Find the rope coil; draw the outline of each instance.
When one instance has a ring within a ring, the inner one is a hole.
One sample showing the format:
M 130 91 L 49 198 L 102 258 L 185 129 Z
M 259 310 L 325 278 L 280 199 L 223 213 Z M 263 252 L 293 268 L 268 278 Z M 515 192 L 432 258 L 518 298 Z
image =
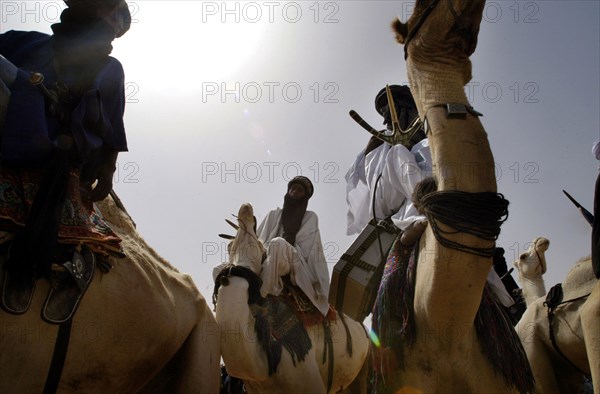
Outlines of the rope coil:
M 490 192 L 471 193 L 460 191 L 435 191 L 419 197 L 415 204 L 419 210 L 427 217 L 435 237 L 439 243 L 446 247 L 484 257 L 493 257 L 495 246 L 487 248 L 482 248 L 465 245 L 447 238 L 447 234 L 454 234 L 463 233 L 475 236 L 483 240 L 496 241 L 500 233 L 500 227 L 508 219 L 508 207 L 509 203 L 502 194 Z M 444 230 L 440 229 L 440 222 L 448 226 L 453 230 Z

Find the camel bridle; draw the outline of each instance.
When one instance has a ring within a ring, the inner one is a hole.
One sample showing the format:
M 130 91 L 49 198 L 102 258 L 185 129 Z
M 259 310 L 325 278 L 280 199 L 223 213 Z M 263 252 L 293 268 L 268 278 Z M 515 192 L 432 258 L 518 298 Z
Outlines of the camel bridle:
M 536 268 L 539 267 L 541 268 L 541 274 L 544 274 L 545 272 L 542 262 L 542 258 L 539 251 L 538 252 L 538 248 L 537 239 L 534 244 L 534 251 L 536 255 L 538 263 Z

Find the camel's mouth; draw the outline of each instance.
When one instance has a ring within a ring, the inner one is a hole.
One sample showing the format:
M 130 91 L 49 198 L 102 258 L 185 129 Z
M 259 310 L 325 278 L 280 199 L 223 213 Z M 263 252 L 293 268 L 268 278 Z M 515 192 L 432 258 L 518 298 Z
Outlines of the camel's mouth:
M 246 203 L 242 205 L 241 205 L 240 209 L 239 209 L 237 217 L 239 221 L 247 222 L 252 221 L 254 220 L 254 216 L 252 204 Z
M 535 249 L 540 252 L 544 252 L 549 249 L 550 242 L 548 239 L 544 238 L 538 238 L 535 243 Z

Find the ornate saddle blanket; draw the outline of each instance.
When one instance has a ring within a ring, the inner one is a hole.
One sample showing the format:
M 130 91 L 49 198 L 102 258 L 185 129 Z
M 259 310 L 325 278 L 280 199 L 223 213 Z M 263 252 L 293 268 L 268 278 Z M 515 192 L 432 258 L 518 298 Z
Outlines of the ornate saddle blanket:
M 336 319 L 337 314 L 334 308 L 330 305 L 327 315 L 323 316 L 317 308 L 312 303 L 302 290 L 292 284 L 289 280 L 284 280 L 284 288 L 282 294 L 278 297 L 274 297 L 281 302 L 287 304 L 301 322 L 303 323 L 304 327 L 309 328 L 317 324 L 321 324 L 325 321 L 332 321 Z
M 67 197 L 62 210 L 58 235 L 60 243 L 66 244 L 85 245 L 96 252 L 119 252 L 121 240 L 111 229 L 107 223 L 91 203 L 87 204 L 82 200 L 79 188 L 79 175 L 77 171 L 71 171 L 68 182 Z M 10 232 L 20 232 L 24 227 L 31 207 L 44 175 L 43 170 L 21 169 L 15 169 L 0 167 L 0 208 L 0 230 Z

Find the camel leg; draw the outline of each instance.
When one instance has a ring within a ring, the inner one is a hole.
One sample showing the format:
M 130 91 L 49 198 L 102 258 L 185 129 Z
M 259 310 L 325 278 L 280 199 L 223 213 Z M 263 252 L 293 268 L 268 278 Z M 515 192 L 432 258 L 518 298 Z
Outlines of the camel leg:
M 194 327 L 180 349 L 168 363 L 139 393 L 148 394 L 156 394 L 168 392 L 173 393 L 182 393 L 218 394 L 220 389 L 220 342 L 219 329 L 216 323 L 207 323 L 202 321 Z
M 318 364 L 313 361 L 317 356 L 313 353 L 317 351 L 313 343 L 313 347 L 303 362 L 297 362 L 294 368 L 291 356 L 288 351 L 283 351 L 280 363 L 277 372 L 277 378 L 284 381 L 290 385 L 290 393 L 303 393 L 326 394 L 326 387 L 319 370 Z
M 369 353 L 367 356 L 359 373 L 350 385 L 340 393 L 345 394 L 368 394 L 368 381 L 371 368 L 370 361 L 371 356 L 369 351 Z
M 554 370 L 551 360 L 552 355 L 548 352 L 546 350 L 541 342 L 529 344 L 532 346 L 527 346 L 526 352 L 530 362 L 536 385 L 536 392 L 549 394 L 554 393 L 559 394 L 560 392 L 558 384 L 555 377 Z
M 203 393 L 218 393 L 220 388 L 220 333 L 218 325 L 214 322 L 209 322 L 202 319 L 192 331 L 181 349 L 181 361 L 179 367 L 180 373 L 175 386 L 178 393 L 189 393 L 197 391 Z M 206 305 L 204 313 L 206 317 L 212 313 Z
M 527 356 L 534 376 L 536 387 L 536 392 L 541 393 L 560 394 L 552 363 L 553 355 L 546 346 L 546 338 L 548 335 L 548 325 L 543 323 L 547 318 L 545 314 L 545 309 L 541 303 L 536 302 L 528 307 L 517 326 L 515 327 Z
M 600 280 L 594 288 L 588 299 L 583 305 L 580 312 L 580 316 L 589 364 L 592 377 L 594 392 L 600 393 L 600 305 Z

